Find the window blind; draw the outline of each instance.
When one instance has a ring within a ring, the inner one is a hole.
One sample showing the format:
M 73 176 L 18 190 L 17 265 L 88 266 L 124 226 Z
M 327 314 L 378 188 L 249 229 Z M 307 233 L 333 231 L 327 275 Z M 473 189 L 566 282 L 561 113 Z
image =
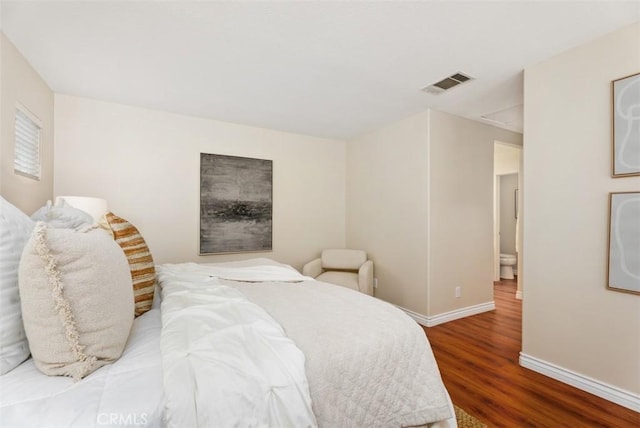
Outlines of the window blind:
M 39 180 L 41 172 L 40 163 L 40 142 L 41 126 L 25 112 L 17 107 L 15 121 L 15 141 L 14 172 Z

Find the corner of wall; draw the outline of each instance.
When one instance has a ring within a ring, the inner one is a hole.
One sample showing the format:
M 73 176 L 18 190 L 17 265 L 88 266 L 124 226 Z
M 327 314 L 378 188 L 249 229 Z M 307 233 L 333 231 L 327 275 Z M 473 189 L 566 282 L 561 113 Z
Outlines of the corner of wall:
M 348 141 L 347 160 L 347 246 L 364 249 L 369 253 L 375 264 L 375 274 L 378 279 L 377 297 L 424 315 L 427 311 L 427 213 L 427 156 L 428 114 L 425 110 Z
M 447 319 L 445 315 L 478 307 L 485 309 L 493 304 L 494 253 L 493 214 L 494 208 L 494 142 L 498 140 L 516 144 L 522 141 L 521 134 L 432 109 L 429 113 L 429 135 L 428 140 L 429 166 L 428 213 L 429 227 L 429 307 L 428 318 Z M 464 269 L 459 268 L 462 261 Z
M 431 135 L 432 109 L 428 108 L 426 111 L 426 146 L 427 168 L 426 193 L 426 199 L 427 203 L 426 208 L 426 230 L 427 238 L 426 259 L 425 263 L 427 268 L 425 287 L 426 287 L 427 303 L 425 316 L 427 317 L 433 313 L 432 296 L 432 291 L 431 287 L 432 281 L 432 272 L 431 268 L 432 264 L 431 256 L 432 252 L 430 235 L 431 237 L 431 191 L 432 183 L 431 160 Z
M 0 88 L 0 152 L 0 194 L 6 199 L 27 213 L 31 213 L 41 206 L 49 199 L 53 199 L 53 130 L 54 100 L 53 92 L 44 81 L 4 34 L 0 32 Z M 41 179 L 38 181 L 15 174 L 13 166 L 14 148 L 14 135 L 15 107 L 17 103 L 22 104 L 42 121 L 41 148 Z

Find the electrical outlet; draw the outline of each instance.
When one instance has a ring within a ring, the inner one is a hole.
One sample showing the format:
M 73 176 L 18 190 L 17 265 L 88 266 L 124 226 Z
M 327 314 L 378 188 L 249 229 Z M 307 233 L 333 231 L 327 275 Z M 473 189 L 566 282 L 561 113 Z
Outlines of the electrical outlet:
M 377 289 L 378 287 L 378 279 L 376 278 L 374 278 L 374 282 L 373 285 L 374 289 Z
M 455 296 L 456 298 L 460 298 L 461 294 L 461 287 L 459 286 L 455 288 Z

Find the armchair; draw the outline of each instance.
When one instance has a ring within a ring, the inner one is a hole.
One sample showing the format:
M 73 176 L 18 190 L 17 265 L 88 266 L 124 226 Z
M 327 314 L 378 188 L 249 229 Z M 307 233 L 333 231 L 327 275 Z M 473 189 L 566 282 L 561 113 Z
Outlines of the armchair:
M 339 249 L 329 249 L 322 251 L 321 257 L 313 260 L 304 265 L 302 273 L 318 280 L 342 286 L 356 290 L 369 295 L 373 295 L 374 270 L 373 265 L 373 261 L 367 260 L 367 256 L 366 252 L 361 250 Z

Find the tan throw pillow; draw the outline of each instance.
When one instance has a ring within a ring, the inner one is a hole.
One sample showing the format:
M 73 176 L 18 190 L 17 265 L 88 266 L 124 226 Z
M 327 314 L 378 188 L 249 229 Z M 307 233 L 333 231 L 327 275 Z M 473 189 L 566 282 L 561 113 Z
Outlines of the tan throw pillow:
M 126 259 L 118 245 L 103 231 L 99 229 L 82 232 L 66 229 L 47 228 L 46 223 L 38 222 L 23 252 L 19 269 L 19 285 L 24 325 L 32 355 L 36 365 L 44 374 L 70 376 L 77 380 L 86 376 L 95 370 L 118 359 L 124 350 L 133 321 L 133 305 L 131 279 Z
M 139 316 L 150 310 L 153 302 L 156 279 L 155 267 L 153 259 L 149 249 L 144 239 L 136 227 L 126 220 L 110 212 L 104 215 L 104 221 L 100 225 L 108 227 L 111 231 L 115 240 L 122 249 L 129 263 L 133 285 L 133 289 L 135 305 L 135 317 Z

